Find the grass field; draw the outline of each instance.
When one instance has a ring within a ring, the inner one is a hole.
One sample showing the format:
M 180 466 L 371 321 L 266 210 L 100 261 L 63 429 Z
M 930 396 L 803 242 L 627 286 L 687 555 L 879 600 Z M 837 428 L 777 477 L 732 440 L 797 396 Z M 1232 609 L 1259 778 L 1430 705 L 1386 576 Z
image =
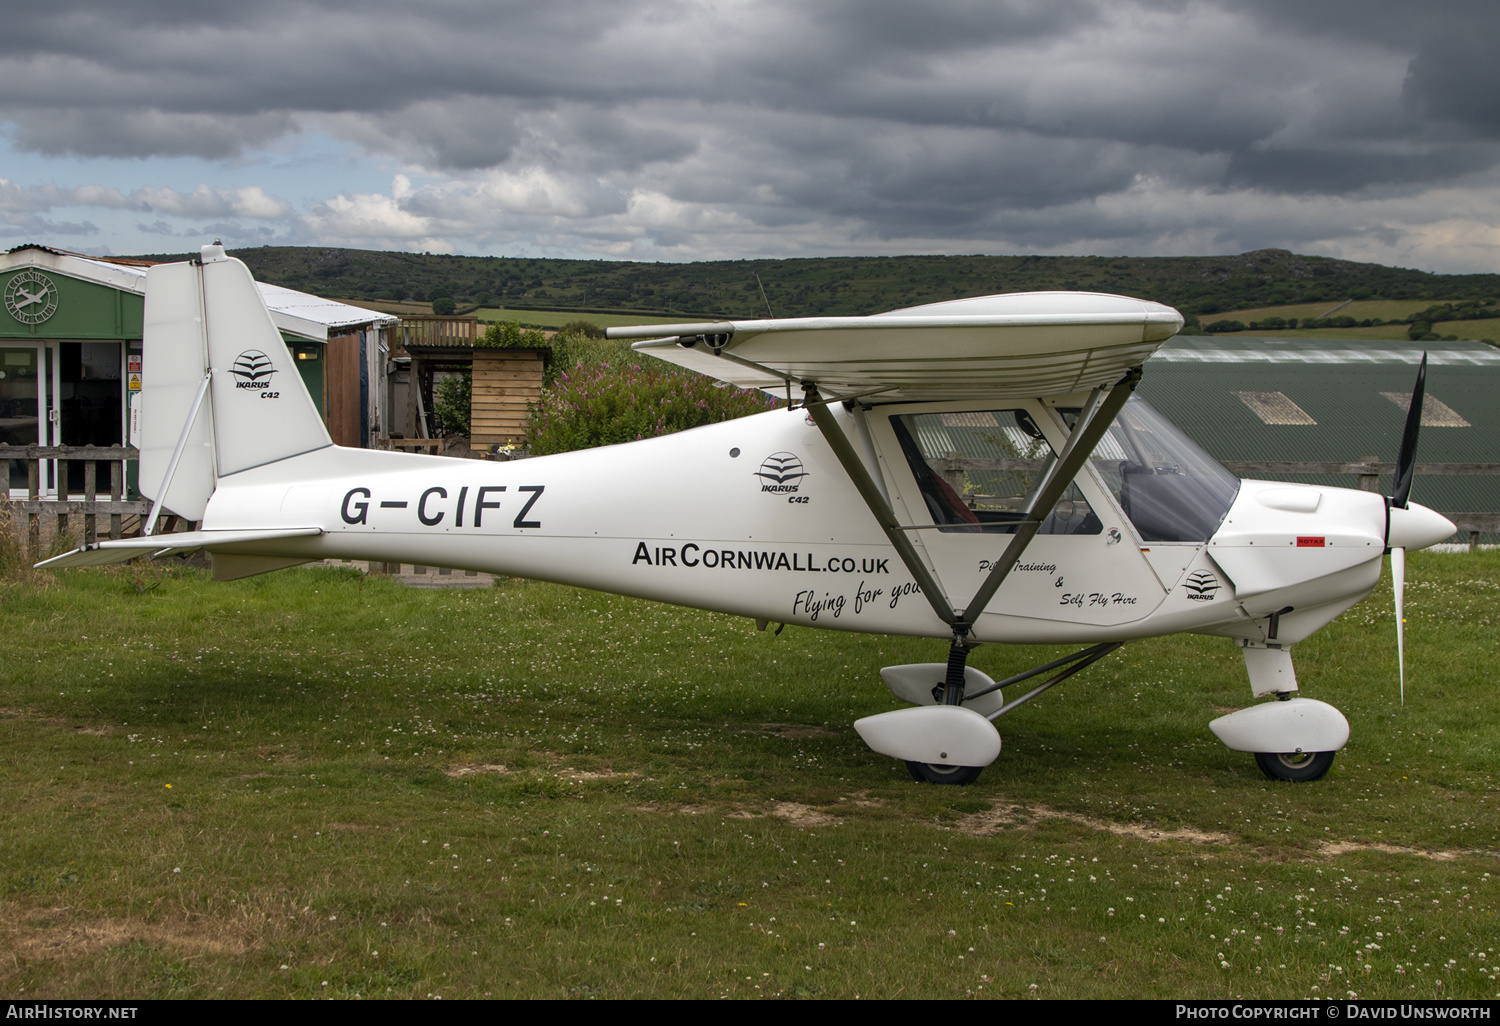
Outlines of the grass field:
M 1242 665 L 1228 641 L 1183 636 L 1134 643 L 999 723 L 1006 748 L 974 787 L 915 785 L 902 766 L 865 749 L 851 720 L 896 705 L 877 680 L 880 665 L 942 658 L 941 643 L 787 628 L 778 638 L 742 620 L 517 580 L 478 591 L 415 590 L 348 571 L 299 569 L 222 585 L 196 570 L 130 567 L 0 583 L 0 772 L 0 991 L 8 997 L 1169 997 L 1496 997 L 1500 703 L 1493 672 L 1500 643 L 1500 553 L 1414 556 L 1409 560 L 1407 705 L 1398 706 L 1390 599 L 1384 590 L 1296 649 L 1305 693 L 1336 703 L 1352 722 L 1353 739 L 1322 783 L 1274 785 L 1208 733 L 1207 720 L 1250 699 Z M 973 662 L 998 677 L 1057 650 L 981 648 Z
M 1246 324 L 1269 317 L 1298 318 L 1304 325 L 1296 329 L 1248 331 L 1244 333 L 1230 333 L 1226 337 L 1242 334 L 1254 337 L 1326 338 L 1410 341 L 1407 324 L 1388 324 L 1375 327 L 1323 328 L 1311 327 L 1307 320 L 1331 309 L 1336 304 L 1318 303 L 1254 308 L 1200 316 L 1204 325 L 1221 320 L 1238 320 Z M 1435 300 L 1365 300 L 1353 302 L 1336 311 L 1335 316 L 1350 316 L 1361 320 L 1377 318 L 1386 319 L 1407 317 L 1435 305 Z M 1485 321 L 1469 320 L 1433 324 L 1433 333 L 1442 336 L 1454 335 L 1461 339 L 1490 339 L 1500 333 L 1500 327 Z
M 1388 319 L 1408 317 L 1440 302 L 1433 300 L 1355 300 L 1333 312 L 1333 316 L 1349 316 L 1360 320 L 1377 318 Z M 1340 304 L 1333 302 L 1314 303 L 1252 308 L 1200 316 L 1204 324 L 1221 319 L 1238 320 L 1247 323 L 1273 316 L 1303 320 L 1317 317 L 1332 310 Z

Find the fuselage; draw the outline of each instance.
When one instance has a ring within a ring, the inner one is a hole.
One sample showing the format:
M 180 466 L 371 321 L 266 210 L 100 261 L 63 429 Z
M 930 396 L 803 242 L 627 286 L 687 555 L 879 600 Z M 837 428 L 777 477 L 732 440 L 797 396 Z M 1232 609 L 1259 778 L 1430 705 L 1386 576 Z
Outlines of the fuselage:
M 948 637 L 951 629 L 937 617 L 822 437 L 803 412 L 782 410 L 623 445 L 503 463 L 329 447 L 221 478 L 204 515 L 203 530 L 319 527 L 319 536 L 243 545 L 227 551 L 248 555 L 388 561 L 460 568 L 550 581 L 778 622 L 854 631 Z M 1264 640 L 1270 613 L 1295 607 L 1279 619 L 1280 639 L 1297 641 L 1364 597 L 1378 579 L 1385 538 L 1385 501 L 1371 492 L 1245 481 L 1213 536 L 1195 541 L 1144 541 L 1097 470 L 1080 473 L 1076 485 L 1099 522 L 1090 533 L 1037 535 L 975 625 L 974 637 L 981 642 L 1089 642 L 1193 631 Z M 962 609 L 1010 538 L 974 528 L 937 529 L 889 432 L 888 413 L 838 408 L 839 419 L 952 604 Z

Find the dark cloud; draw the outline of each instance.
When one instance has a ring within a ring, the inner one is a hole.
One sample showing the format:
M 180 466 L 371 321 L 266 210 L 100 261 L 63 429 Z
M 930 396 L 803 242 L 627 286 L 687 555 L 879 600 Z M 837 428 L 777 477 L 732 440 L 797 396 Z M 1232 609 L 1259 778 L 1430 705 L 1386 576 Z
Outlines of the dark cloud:
M 1453 122 L 1489 138 L 1500 137 L 1500 62 L 1496 61 L 1495 47 L 1496 33 L 1457 35 L 1428 43 L 1411 62 L 1405 88 L 1406 97 L 1427 116 Z
M 296 129 L 296 122 L 287 112 L 270 112 L 249 116 L 207 112 L 182 113 L 122 106 L 114 107 L 93 106 L 85 108 L 32 108 L 13 114 L 15 146 L 48 155 L 144 158 L 164 156 L 196 156 L 213 160 L 238 156 L 245 148 L 263 146 Z
M 1476 180 L 1500 162 L 1500 66 L 1487 58 L 1500 10 L 1485 0 L 943 0 L 837 0 L 714 5 L 693 0 L 441 0 L 419 6 L 387 0 L 241 0 L 233 2 L 55 0 L 10 11 L 0 43 L 0 114 L 18 148 L 52 156 L 233 159 L 316 129 L 393 160 L 425 183 L 388 196 L 324 195 L 307 209 L 304 231 L 348 232 L 338 238 L 427 239 L 432 232 L 494 239 L 514 230 L 629 247 L 645 237 L 670 248 L 723 231 L 836 230 L 839 238 L 1008 240 L 1044 248 L 1081 239 L 1179 238 L 1285 240 L 1298 218 L 1241 228 L 1210 215 L 1120 217 L 1104 210 L 1118 196 L 1239 196 L 1376 198 Z M 178 216 L 286 219 L 289 207 L 211 196 L 173 209 Z M 649 228 L 628 220 L 650 209 Z
M 1316 149 L 1250 151 L 1234 154 L 1224 179 L 1229 184 L 1297 194 L 1352 194 L 1378 185 L 1387 189 L 1422 185 L 1438 181 L 1448 181 L 1495 166 L 1500 152 L 1493 144 L 1435 147 L 1428 153 L 1387 153 Z

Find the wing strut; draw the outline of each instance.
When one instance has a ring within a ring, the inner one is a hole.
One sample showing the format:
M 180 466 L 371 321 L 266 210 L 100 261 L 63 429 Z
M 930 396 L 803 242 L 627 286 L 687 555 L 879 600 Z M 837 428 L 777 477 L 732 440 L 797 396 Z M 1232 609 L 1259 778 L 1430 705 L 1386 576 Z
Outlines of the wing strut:
M 908 537 L 902 532 L 894 513 L 850 443 L 821 399 L 815 383 L 808 382 L 803 385 L 806 409 L 910 573 L 939 618 L 957 629 L 958 616 L 948 602 L 941 587 L 928 569 Z
M 894 513 L 819 395 L 816 383 L 804 382 L 804 405 L 937 615 L 952 628 L 953 636 L 944 683 L 943 705 L 960 705 L 964 699 L 964 674 L 973 624 L 1009 574 L 1064 491 L 1084 465 L 1140 381 L 1143 372 L 1137 367 L 1130 369 L 1105 396 L 1094 395 L 1068 440 L 1002 556 L 963 611 L 956 611 L 901 528 Z M 1080 669 L 1102 655 L 1102 651 L 1076 668 Z M 1058 676 L 1058 681 L 1073 671 Z

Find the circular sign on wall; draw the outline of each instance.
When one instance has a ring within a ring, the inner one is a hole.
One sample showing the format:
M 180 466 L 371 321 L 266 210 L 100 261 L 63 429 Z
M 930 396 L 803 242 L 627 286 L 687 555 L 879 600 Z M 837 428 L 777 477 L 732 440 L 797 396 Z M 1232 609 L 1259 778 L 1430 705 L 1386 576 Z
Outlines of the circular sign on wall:
M 57 308 L 58 292 L 52 280 L 44 274 L 34 271 L 24 271 L 14 275 L 7 286 L 4 295 L 5 308 L 16 320 L 26 324 L 39 324 L 51 317 Z

